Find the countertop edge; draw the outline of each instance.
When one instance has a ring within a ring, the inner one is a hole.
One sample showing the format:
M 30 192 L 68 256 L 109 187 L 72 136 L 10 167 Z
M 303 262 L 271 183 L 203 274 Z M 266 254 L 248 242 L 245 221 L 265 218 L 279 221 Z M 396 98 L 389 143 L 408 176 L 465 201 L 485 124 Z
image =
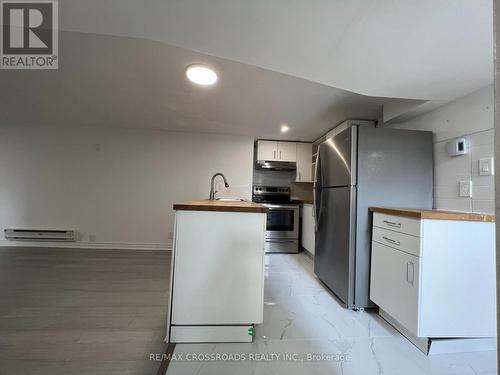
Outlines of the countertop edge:
M 369 211 L 387 214 L 421 219 L 444 220 L 468 221 L 483 222 L 495 222 L 495 215 L 453 211 L 416 209 L 400 208 L 376 207 L 369 207 Z
M 233 212 L 256 213 L 266 213 L 270 210 L 266 207 L 261 205 L 252 204 L 252 202 L 248 202 L 247 201 L 248 205 L 243 205 L 239 202 L 235 202 L 239 204 L 230 204 L 234 202 L 230 202 L 218 203 L 214 204 L 211 202 L 194 201 L 194 202 L 179 203 L 173 204 L 173 209 L 176 211 L 199 211 L 222 212 Z

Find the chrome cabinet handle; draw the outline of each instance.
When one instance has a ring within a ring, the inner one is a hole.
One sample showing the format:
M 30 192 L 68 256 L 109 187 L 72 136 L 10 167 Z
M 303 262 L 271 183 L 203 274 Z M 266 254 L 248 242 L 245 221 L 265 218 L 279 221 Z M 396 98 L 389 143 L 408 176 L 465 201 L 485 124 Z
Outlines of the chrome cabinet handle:
M 273 159 L 276 159 L 276 151 L 273 151 Z
M 282 154 L 280 150 L 279 152 L 279 158 L 281 161 L 282 158 Z
M 299 170 L 299 182 L 301 179 L 301 172 Z
M 408 261 L 410 262 L 407 262 L 406 273 L 406 281 L 413 286 L 414 284 L 414 264 L 412 261 Z M 410 277 L 410 273 L 411 275 L 411 280 Z M 411 269 L 411 273 L 410 271 Z
M 389 226 L 400 228 L 401 228 L 401 223 L 392 222 L 387 220 L 383 220 L 385 221 L 383 222 Z
M 400 246 L 400 241 L 397 241 L 393 239 L 383 236 L 382 238 L 388 242 L 395 245 Z

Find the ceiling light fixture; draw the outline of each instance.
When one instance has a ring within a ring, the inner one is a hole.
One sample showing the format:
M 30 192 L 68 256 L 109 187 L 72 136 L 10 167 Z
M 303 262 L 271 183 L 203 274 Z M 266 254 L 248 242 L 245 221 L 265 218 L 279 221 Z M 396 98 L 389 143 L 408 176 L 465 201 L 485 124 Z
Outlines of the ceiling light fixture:
M 281 132 L 284 133 L 288 132 L 289 130 L 289 126 L 285 124 L 281 125 Z
M 199 64 L 194 64 L 186 67 L 186 75 L 189 80 L 199 85 L 207 86 L 215 84 L 217 81 L 218 77 L 215 71 L 207 66 Z

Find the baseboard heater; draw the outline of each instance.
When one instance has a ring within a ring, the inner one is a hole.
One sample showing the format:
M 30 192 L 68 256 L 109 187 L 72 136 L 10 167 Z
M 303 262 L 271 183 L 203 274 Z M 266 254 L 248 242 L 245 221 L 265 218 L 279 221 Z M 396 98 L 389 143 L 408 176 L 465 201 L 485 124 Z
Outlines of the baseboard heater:
M 10 240 L 40 241 L 54 241 L 75 242 L 75 230 L 50 230 L 28 229 L 5 229 L 4 232 L 5 239 Z

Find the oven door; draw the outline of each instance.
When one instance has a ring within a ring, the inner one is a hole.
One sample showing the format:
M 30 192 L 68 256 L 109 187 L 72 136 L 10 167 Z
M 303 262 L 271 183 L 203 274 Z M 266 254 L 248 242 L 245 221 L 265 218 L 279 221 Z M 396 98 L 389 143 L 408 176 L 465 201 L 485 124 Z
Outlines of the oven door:
M 267 214 L 266 235 L 266 239 L 298 239 L 299 207 L 297 206 L 273 205 L 267 204 L 269 210 Z

